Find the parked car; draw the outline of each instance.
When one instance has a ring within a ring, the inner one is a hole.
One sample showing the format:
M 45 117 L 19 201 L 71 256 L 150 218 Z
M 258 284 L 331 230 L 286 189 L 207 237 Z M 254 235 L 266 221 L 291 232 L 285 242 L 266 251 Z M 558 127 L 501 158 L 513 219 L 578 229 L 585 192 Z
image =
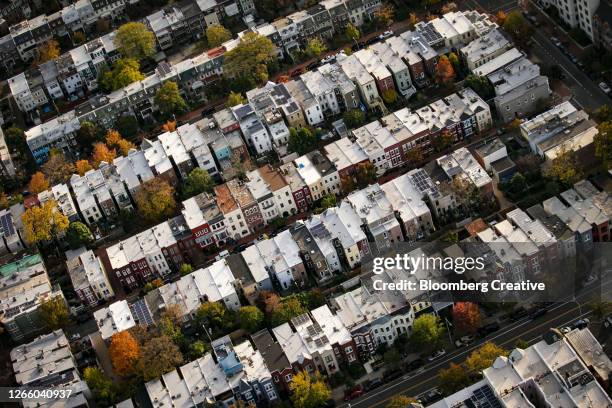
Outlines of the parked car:
M 364 391 L 363 386 L 360 384 L 349 390 L 346 390 L 345 393 L 344 399 L 345 401 L 349 401 L 359 397 L 363 395 Z
M 442 349 L 439 350 L 435 352 L 426 359 L 429 361 L 433 361 L 441 357 L 446 354 L 446 350 Z
M 78 333 L 75 333 L 70 336 L 70 340 L 73 341 L 79 340 L 81 337 L 82 336 Z
M 401 377 L 404 373 L 400 370 L 388 370 L 390 371 L 385 371 L 382 376 L 382 378 L 383 382 L 387 383 Z
M 583 318 L 585 319 L 581 319 L 575 322 L 572 327 L 576 329 L 583 329 L 589 326 L 590 320 L 587 318 Z
M 388 38 L 394 35 L 393 31 L 387 30 L 377 37 L 381 40 Z
M 296 77 L 304 73 L 304 70 L 302 68 L 298 68 L 290 72 L 290 77 Z
M 612 327 L 612 316 L 607 316 L 604 321 L 604 323 L 603 323 L 605 328 L 609 328 Z
M 363 383 L 364 392 L 368 392 L 374 389 L 378 388 L 383 385 L 383 382 L 381 378 L 374 378 Z
M 477 334 L 480 337 L 484 337 L 489 334 L 498 331 L 500 327 L 499 323 L 495 322 L 485 325 L 478 329 Z
M 565 334 L 569 333 L 572 329 L 573 328 L 567 326 L 565 327 L 564 327 L 560 329 L 561 333 Z
M 599 82 L 599 87 L 605 94 L 610 95 L 611 91 L 611 90 L 607 83 L 603 82 L 601 82 L 600 84 Z
M 456 347 L 460 347 L 467 346 L 474 342 L 475 338 L 475 336 L 473 335 L 465 335 L 467 336 L 462 336 L 461 338 L 456 340 L 455 343 Z
M 555 37 L 551 37 L 550 39 L 553 44 L 559 48 L 562 48 L 562 44 L 560 40 L 559 39 Z
M 230 254 L 228 250 L 224 250 L 219 253 L 219 254 L 215 256 L 215 260 L 218 261 L 225 258 L 229 256 Z
M 309 71 L 316 68 L 320 65 L 319 61 L 316 61 L 311 63 L 306 66 L 306 70 Z M 323 62 L 322 60 L 321 62 Z
M 528 311 L 524 308 L 523 307 L 519 307 L 513 311 L 512 312 L 509 317 L 511 319 L 509 320 L 515 321 L 520 319 L 528 315 Z
M 412 371 L 420 368 L 423 367 L 424 363 L 424 361 L 420 358 L 417 359 L 412 361 L 408 363 L 407 363 L 405 367 L 406 371 Z
M 429 405 L 433 403 L 442 399 L 443 395 L 439 389 L 435 388 L 433 389 L 428 391 L 424 393 L 417 396 L 417 400 L 423 405 Z
M 535 319 L 546 314 L 548 310 L 545 308 L 538 308 L 536 309 L 531 311 L 529 315 L 529 316 L 531 319 Z
M 336 57 L 336 56 L 332 54 L 327 56 L 321 60 L 321 63 L 324 64 L 330 63 L 335 61 Z

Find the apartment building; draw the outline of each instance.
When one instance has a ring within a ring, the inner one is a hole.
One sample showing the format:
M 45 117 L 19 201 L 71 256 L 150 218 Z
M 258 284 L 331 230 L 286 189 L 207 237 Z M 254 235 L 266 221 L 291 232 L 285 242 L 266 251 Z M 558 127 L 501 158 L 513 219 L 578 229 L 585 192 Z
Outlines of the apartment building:
M 81 302 L 90 307 L 96 306 L 99 302 L 113 297 L 114 293 L 103 265 L 98 256 L 95 255 L 92 251 L 82 247 L 75 250 L 66 251 L 67 265 L 67 269 L 74 289 Z
M 10 356 L 16 383 L 21 387 L 47 387 L 51 384 L 59 389 L 68 389 L 72 391 L 67 398 L 61 402 L 67 406 L 78 408 L 89 406 L 87 399 L 93 397 L 85 381 L 81 379 L 76 361 L 65 333 L 60 329 L 39 337 L 28 343 L 17 346 L 10 351 Z M 24 399 L 20 403 L 27 408 L 41 406 L 40 398 L 30 400 Z
M 475 69 L 488 62 L 512 48 L 512 43 L 503 35 L 501 31 L 496 28 L 484 35 L 473 40 L 459 50 L 460 54 L 470 71 L 474 71 Z
M 605 2 L 605 0 L 600 2 L 600 0 L 543 0 L 541 4 L 545 7 L 552 7 L 556 9 L 560 18 L 568 25 L 572 28 L 581 28 L 592 41 L 595 39 L 593 29 L 594 19 L 600 8 L 600 4 Z
M 18 341 L 39 332 L 44 326 L 39 314 L 39 306 L 44 302 L 59 297 L 63 300 L 63 294 L 59 287 L 52 287 L 42 257 L 38 254 L 23 257 L 18 260 L 8 263 L 0 267 L 0 321 L 13 340 Z

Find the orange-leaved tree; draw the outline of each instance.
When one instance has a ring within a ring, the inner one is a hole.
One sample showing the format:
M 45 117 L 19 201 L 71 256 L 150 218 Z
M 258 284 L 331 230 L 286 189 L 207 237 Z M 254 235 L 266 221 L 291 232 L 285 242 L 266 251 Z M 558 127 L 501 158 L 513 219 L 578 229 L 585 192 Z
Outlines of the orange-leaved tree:
M 435 70 L 435 74 L 436 82 L 440 84 L 447 84 L 451 82 L 455 77 L 455 71 L 449 59 L 446 55 L 442 55 L 439 59 Z
M 94 168 L 98 168 L 101 162 L 112 163 L 116 156 L 116 151 L 113 149 L 109 149 L 109 147 L 102 143 L 95 143 L 92 158 Z
M 88 160 L 82 159 L 83 160 L 78 160 L 75 164 L 76 171 L 82 176 L 88 171 L 92 169 L 92 167 Z
M 453 305 L 452 313 L 453 323 L 458 333 L 474 333 L 480 325 L 482 320 L 479 308 L 475 303 L 469 302 L 458 302 Z
M 49 187 L 49 183 L 46 177 L 42 172 L 38 171 L 32 175 L 31 179 L 29 183 L 29 191 L 32 193 L 37 194 L 48 189 Z
M 124 332 L 115 333 L 111 338 L 109 349 L 110 358 L 115 374 L 123 377 L 128 376 L 134 372 L 137 363 L 140 357 L 140 346 L 136 340 L 129 331 L 122 331 Z

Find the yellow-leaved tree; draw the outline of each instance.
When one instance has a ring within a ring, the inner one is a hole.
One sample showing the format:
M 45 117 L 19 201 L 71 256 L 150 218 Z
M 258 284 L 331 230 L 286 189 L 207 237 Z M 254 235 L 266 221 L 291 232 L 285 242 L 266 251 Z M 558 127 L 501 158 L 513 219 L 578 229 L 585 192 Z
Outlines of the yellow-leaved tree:
M 291 399 L 294 407 L 299 408 L 314 408 L 323 406 L 326 401 L 331 397 L 331 389 L 319 374 L 312 376 L 305 371 L 300 371 L 293 379 L 290 386 L 292 392 Z
M 67 217 L 58 210 L 57 203 L 53 200 L 49 200 L 41 206 L 34 206 L 26 210 L 22 215 L 22 221 L 24 226 L 25 238 L 27 242 L 34 244 L 41 242 L 48 241 L 56 238 L 67 229 L 69 225 L 69 221 Z

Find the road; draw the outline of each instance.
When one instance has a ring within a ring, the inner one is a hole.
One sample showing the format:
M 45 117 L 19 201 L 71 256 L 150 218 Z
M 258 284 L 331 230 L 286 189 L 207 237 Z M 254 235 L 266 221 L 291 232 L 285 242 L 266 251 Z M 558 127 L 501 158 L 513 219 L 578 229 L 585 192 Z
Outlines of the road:
M 566 77 L 563 81 L 573 92 L 574 99 L 583 109 L 594 110 L 605 104 L 611 104 L 610 98 L 599 89 L 598 84 L 594 83 L 590 78 L 575 65 L 551 42 L 548 34 L 542 29 L 545 24 L 538 28 L 534 28 L 533 40 L 534 44 L 528 51 L 541 66 L 546 65 L 558 65 L 563 71 Z M 483 10 L 493 15 L 501 10 L 507 13 L 513 10 L 519 9 L 517 1 L 497 0 L 468 0 L 465 2 L 466 8 L 475 8 Z
M 535 319 L 527 317 L 506 325 L 502 324 L 503 329 L 465 348 L 456 349 L 445 355 L 443 359 L 430 363 L 416 372 L 410 373 L 378 389 L 350 402 L 350 408 L 368 408 L 385 407 L 393 396 L 400 394 L 415 397 L 438 386 L 439 381 L 438 377 L 440 370 L 446 368 L 451 363 L 462 363 L 469 353 L 486 341 L 490 341 L 507 349 L 512 349 L 517 341 L 521 339 L 531 345 L 541 340 L 541 336 L 551 328 L 567 326 L 579 319 L 591 315 L 588 304 L 600 290 L 599 286 L 594 284 L 586 289 L 578 296 L 576 301 L 571 301 L 554 305 L 545 315 Z M 340 406 L 348 408 L 348 403 Z

